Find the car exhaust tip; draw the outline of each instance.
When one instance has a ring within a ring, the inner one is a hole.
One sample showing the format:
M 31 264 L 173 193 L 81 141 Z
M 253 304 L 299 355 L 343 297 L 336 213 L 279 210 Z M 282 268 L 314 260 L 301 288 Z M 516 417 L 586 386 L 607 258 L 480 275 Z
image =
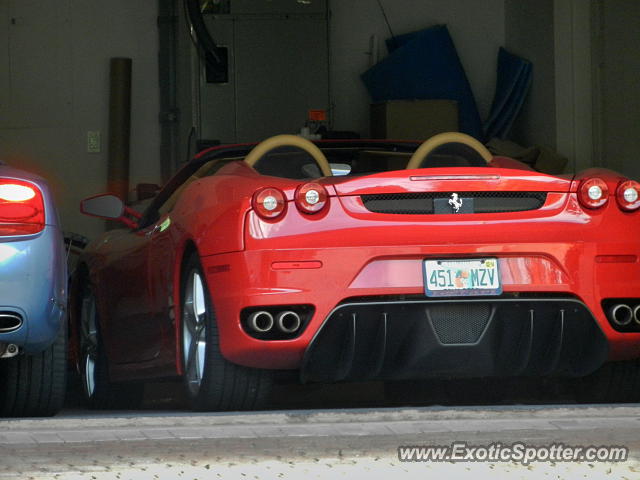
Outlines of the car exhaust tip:
M 10 312 L 0 312 L 0 333 L 5 333 L 12 332 L 18 329 L 22 326 L 23 322 L 22 316 L 16 313 Z
M 640 325 L 640 304 L 633 309 L 633 315 L 635 323 Z
M 625 304 L 616 304 L 611 308 L 610 313 L 610 317 L 612 321 L 616 324 L 620 326 L 626 326 L 631 322 L 634 317 L 634 313 L 630 306 Z
M 19 353 L 20 349 L 17 345 L 0 342 L 0 359 L 3 359 L 15 357 Z
M 272 314 L 266 311 L 257 311 L 250 314 L 247 321 L 250 328 L 256 332 L 263 333 L 269 332 L 273 328 L 274 324 L 274 319 Z
M 302 322 L 299 314 L 293 311 L 285 311 L 278 313 L 276 318 L 276 322 L 278 329 L 284 333 L 290 334 L 296 332 L 300 327 Z

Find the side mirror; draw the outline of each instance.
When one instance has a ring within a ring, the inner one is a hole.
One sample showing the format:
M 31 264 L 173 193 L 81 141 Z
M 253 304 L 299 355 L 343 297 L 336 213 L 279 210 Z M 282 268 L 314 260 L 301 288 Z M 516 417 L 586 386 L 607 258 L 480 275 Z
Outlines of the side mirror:
M 102 194 L 87 198 L 81 201 L 80 209 L 82 214 L 108 219 L 118 219 L 124 215 L 125 211 L 125 206 L 122 200 L 113 194 Z
M 112 194 L 102 194 L 87 198 L 81 201 L 80 210 L 84 214 L 96 217 L 119 221 L 126 226 L 133 229 L 137 228 L 137 223 L 126 216 L 132 217 L 137 220 L 141 218 L 141 214 L 126 206 L 120 198 Z

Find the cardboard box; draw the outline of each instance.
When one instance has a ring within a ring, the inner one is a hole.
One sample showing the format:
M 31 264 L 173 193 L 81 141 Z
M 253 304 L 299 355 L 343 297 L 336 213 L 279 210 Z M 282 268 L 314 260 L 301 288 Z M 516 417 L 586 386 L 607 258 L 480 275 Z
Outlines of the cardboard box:
M 452 100 L 392 100 L 371 105 L 371 137 L 378 139 L 414 140 L 424 140 L 436 134 L 451 131 L 459 131 L 457 102 Z

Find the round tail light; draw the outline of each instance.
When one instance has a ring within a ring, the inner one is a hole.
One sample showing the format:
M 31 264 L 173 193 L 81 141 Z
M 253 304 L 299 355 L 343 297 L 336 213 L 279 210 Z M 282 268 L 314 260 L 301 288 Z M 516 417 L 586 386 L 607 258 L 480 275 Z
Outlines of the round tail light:
M 633 211 L 640 208 L 640 183 L 630 180 L 628 181 L 624 181 L 620 183 L 616 191 L 617 200 L 620 208 L 626 211 Z
M 607 203 L 609 196 L 609 190 L 605 181 L 599 178 L 591 178 L 581 182 L 578 191 L 578 197 L 581 204 L 585 207 L 593 209 L 602 207 Z
M 298 209 L 302 212 L 308 214 L 312 214 L 317 213 L 324 209 L 328 202 L 328 193 L 324 186 L 317 183 L 308 183 L 298 187 L 295 194 L 295 202 Z
M 286 199 L 284 193 L 278 189 L 274 188 L 268 187 L 259 190 L 254 193 L 252 200 L 252 206 L 259 216 L 265 219 L 275 219 L 282 215 L 286 208 Z

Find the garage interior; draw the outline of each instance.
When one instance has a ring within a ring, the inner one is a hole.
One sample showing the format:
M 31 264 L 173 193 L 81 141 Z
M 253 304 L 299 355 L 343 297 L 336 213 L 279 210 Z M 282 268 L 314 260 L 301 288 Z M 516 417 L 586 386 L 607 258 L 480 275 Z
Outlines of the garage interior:
M 532 87 L 508 138 L 524 146 L 545 146 L 568 159 L 566 172 L 602 165 L 637 179 L 640 169 L 633 148 L 640 129 L 640 93 L 637 87 L 640 58 L 635 47 L 640 26 L 640 3 L 634 0 L 429 0 L 348 0 L 216 0 L 204 3 L 204 20 L 213 38 L 227 55 L 227 68 L 220 78 L 207 78 L 207 68 L 198 55 L 190 38 L 181 1 L 0 0 L 0 34 L 5 46 L 0 52 L 0 157 L 12 165 L 41 173 L 52 184 L 65 230 L 93 238 L 104 226 L 78 213 L 79 199 L 107 189 L 109 121 L 110 59 L 132 59 L 129 189 L 139 183 L 162 183 L 196 150 L 196 141 L 254 142 L 276 133 L 297 133 L 305 125 L 308 109 L 326 110 L 326 126 L 333 131 L 355 132 L 362 138 L 370 137 L 370 97 L 360 75 L 387 55 L 385 39 L 437 25 L 447 25 L 470 84 L 482 120 L 488 117 L 496 84 L 497 51 L 501 47 L 532 62 Z
M 472 91 L 479 118 L 485 122 L 493 115 L 501 47 L 531 65 L 531 83 L 505 140 L 513 141 L 528 153 L 543 151 L 560 160 L 566 174 L 593 167 L 606 167 L 640 181 L 640 164 L 636 159 L 635 140 L 640 137 L 640 54 L 637 46 L 640 30 L 640 0 L 0 0 L 0 161 L 44 176 L 52 187 L 64 231 L 91 240 L 115 224 L 80 214 L 80 199 L 116 188 L 138 209 L 136 185 L 152 193 L 202 148 L 220 143 L 255 142 L 280 133 L 322 134 L 358 138 L 383 137 L 374 115 L 393 116 L 392 104 L 376 103 L 362 77 L 398 50 L 397 38 L 445 24 Z M 141 385 L 125 384 L 121 392 L 147 394 L 143 409 L 132 411 L 125 401 L 121 410 L 87 411 L 81 399 L 82 381 L 70 371 L 67 404 L 55 419 L 2 419 L 0 478 L 213 478 L 306 478 L 317 472 L 384 479 L 402 472 L 417 478 L 444 476 L 482 478 L 522 471 L 522 478 L 600 478 L 640 471 L 639 406 L 635 403 L 592 405 L 590 393 L 608 390 L 602 382 L 588 382 L 576 396 L 571 381 L 561 383 L 552 378 L 533 378 L 511 385 L 510 378 L 383 382 L 289 384 L 284 370 L 269 411 L 188 413 L 183 385 L 171 377 Z M 469 445 L 471 450 L 529 445 L 542 448 L 534 462 L 494 461 L 479 456 L 468 462 L 401 462 L 402 445 Z M 546 447 L 596 446 L 623 449 L 624 460 L 542 457 Z M 195 45 L 184 7 L 199 3 L 203 22 L 215 42 L 217 59 L 206 59 Z M 423 122 L 425 129 L 458 122 L 458 103 L 441 97 L 425 100 L 438 111 Z M 612 372 L 619 384 L 630 392 L 640 385 L 637 363 Z M 133 263 L 119 286 L 133 298 L 131 312 L 139 313 L 134 283 L 140 266 Z M 123 365 L 134 364 L 141 338 L 134 329 L 119 329 L 128 335 Z M 621 284 L 632 276 L 617 261 L 631 255 L 607 255 L 600 255 Z M 625 224 L 613 231 L 600 225 L 597 232 L 615 241 L 618 231 L 636 249 L 636 232 Z M 579 336 L 594 334 L 581 325 L 565 337 L 579 347 Z M 13 376 L 14 385 L 39 384 L 39 376 Z M 560 310 L 558 336 L 562 347 L 567 307 Z M 209 265 L 208 274 L 228 272 L 229 264 Z M 154 318 L 147 314 L 138 331 L 152 331 Z M 498 246 L 512 247 L 516 242 L 510 230 Z M 98 319 L 89 294 L 80 303 Z M 534 314 L 530 308 L 529 351 L 530 358 Z M 400 117 L 413 118 L 424 113 L 400 110 Z M 193 267 L 183 279 L 196 279 L 200 272 Z M 115 185 L 114 167 L 126 180 Z M 586 258 L 576 253 L 569 269 Z M 604 304 L 603 309 L 614 312 L 622 305 Z M 157 225 L 161 234 L 170 224 L 166 219 Z M 95 324 L 86 337 L 99 338 Z M 336 337 L 349 339 L 349 334 L 337 329 Z M 558 363 L 560 349 L 554 349 L 553 363 Z M 175 325 L 175 317 L 168 316 L 165 325 Z M 539 296 L 541 306 L 553 297 Z M 122 135 L 114 141 L 114 125 Z M 640 306 L 633 298 L 634 316 Z M 317 358 L 331 358 L 321 350 Z

